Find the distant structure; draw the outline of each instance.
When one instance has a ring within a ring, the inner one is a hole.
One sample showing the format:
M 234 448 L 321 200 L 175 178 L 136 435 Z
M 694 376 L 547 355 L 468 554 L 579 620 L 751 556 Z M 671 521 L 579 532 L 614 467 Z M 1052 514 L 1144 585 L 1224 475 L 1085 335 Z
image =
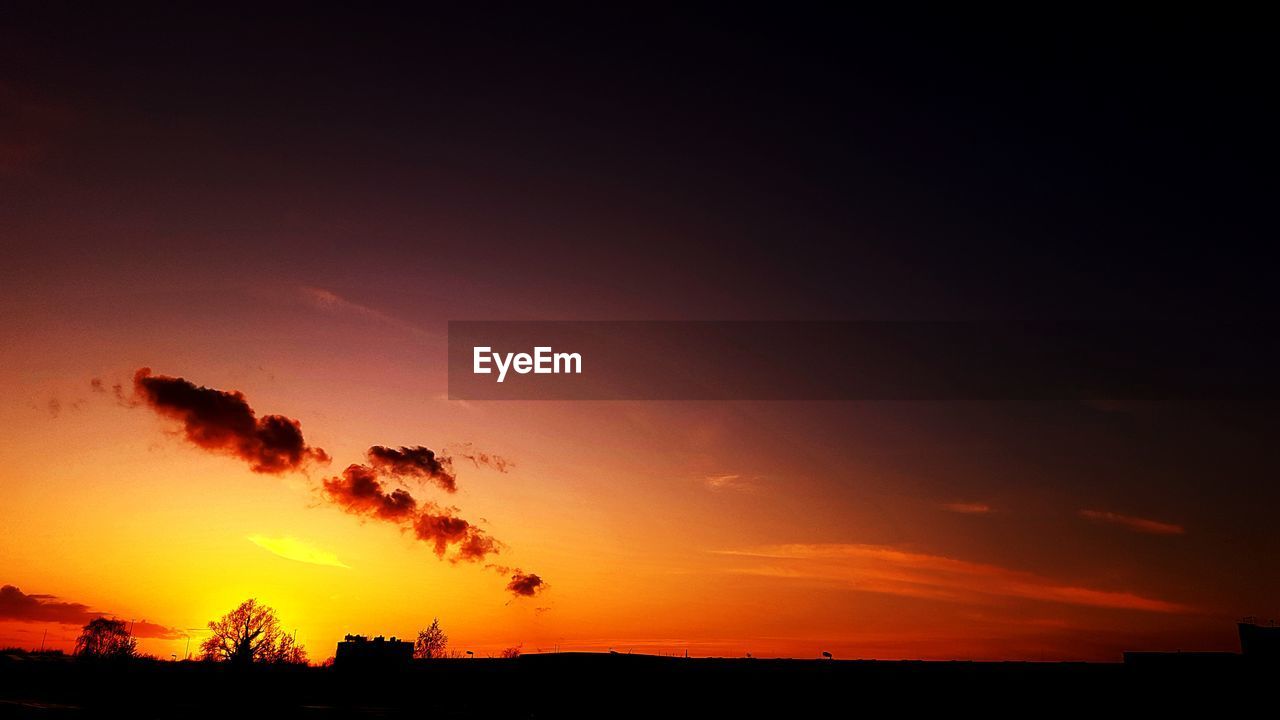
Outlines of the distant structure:
M 1247 617 L 1238 623 L 1238 627 L 1242 653 L 1246 658 L 1273 662 L 1280 659 L 1280 627 L 1273 621 L 1266 625 L 1261 625 L 1255 617 Z
M 380 636 L 370 639 L 364 636 L 347 634 L 337 645 L 334 661 L 334 668 L 348 670 L 385 670 L 408 665 L 413 658 L 414 643 L 399 640 L 395 637 L 387 638 Z
M 1247 664 L 1272 666 L 1280 663 L 1280 627 L 1272 621 L 1263 626 L 1255 617 L 1247 617 L 1237 623 L 1242 652 L 1124 652 L 1124 664 L 1163 667 L 1192 665 L 1202 667 L 1215 666 L 1238 667 Z

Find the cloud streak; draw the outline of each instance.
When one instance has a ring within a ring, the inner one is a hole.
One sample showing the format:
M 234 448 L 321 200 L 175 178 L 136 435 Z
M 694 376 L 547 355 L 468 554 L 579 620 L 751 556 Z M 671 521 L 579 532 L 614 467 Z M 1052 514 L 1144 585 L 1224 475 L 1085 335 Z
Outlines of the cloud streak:
M 298 290 L 299 295 L 306 304 L 317 310 L 335 316 L 375 322 L 422 337 L 427 337 L 431 334 L 417 326 L 399 319 L 379 310 L 353 301 L 327 289 L 310 286 L 301 286 Z
M 994 509 L 990 506 L 984 503 L 968 502 L 953 502 L 943 504 L 942 508 L 950 512 L 962 514 L 969 514 L 980 515 L 993 513 Z
M 1181 604 L 1126 591 L 1107 590 L 1067 584 L 1031 573 L 985 564 L 902 550 L 887 546 L 863 544 L 789 544 L 739 550 L 719 551 L 719 554 L 751 558 L 768 562 L 731 570 L 738 573 L 776 577 L 836 582 L 861 591 L 955 602 L 989 604 L 998 599 L 1015 599 L 1114 609 L 1164 613 L 1182 613 L 1192 610 Z
M 1086 509 L 1079 512 L 1080 516 L 1091 521 L 1118 525 L 1135 532 L 1158 535 L 1182 535 L 1187 531 L 1181 525 L 1107 511 Z
M 702 482 L 707 489 L 718 492 L 727 491 L 747 491 L 752 488 L 752 484 L 749 480 L 738 474 L 718 474 L 706 476 L 702 478 Z
M 349 566 L 344 563 L 332 552 L 320 549 L 294 537 L 269 537 L 261 535 L 253 535 L 246 538 L 251 542 L 259 547 L 280 557 L 293 561 L 317 565 L 349 569 Z
M 184 437 L 197 447 L 237 457 L 248 463 L 255 473 L 277 474 L 298 469 L 309 461 L 328 462 L 329 456 L 321 449 L 309 447 L 304 440 L 299 422 L 281 415 L 268 415 L 258 418 L 242 393 L 235 391 L 230 392 L 199 386 L 183 378 L 153 375 L 150 368 L 141 368 L 134 375 L 134 389 L 139 398 L 159 414 L 182 422 Z
M 21 622 L 38 622 L 82 626 L 99 617 L 113 617 L 110 613 L 95 611 L 83 603 L 63 601 L 52 595 L 42 594 L 26 594 L 14 585 L 4 585 L 0 590 L 0 619 L 13 620 Z M 131 623 L 132 632 L 136 637 L 172 639 L 182 636 L 180 632 L 162 625 L 141 620 Z

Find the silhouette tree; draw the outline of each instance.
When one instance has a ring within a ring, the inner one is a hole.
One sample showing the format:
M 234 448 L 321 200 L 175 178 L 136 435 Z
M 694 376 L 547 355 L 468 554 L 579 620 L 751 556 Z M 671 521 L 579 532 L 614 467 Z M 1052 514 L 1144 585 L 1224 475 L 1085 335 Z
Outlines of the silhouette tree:
M 136 641 L 129 632 L 124 621 L 99 617 L 85 624 L 75 644 L 75 652 L 79 657 L 119 659 L 133 657 L 136 653 Z
M 423 659 L 442 658 L 446 656 L 448 637 L 441 628 L 436 617 L 428 628 L 419 631 L 414 650 L 414 658 Z
M 500 657 L 506 659 L 514 659 L 519 657 L 522 653 L 522 644 L 506 648 L 501 651 Z
M 205 659 L 243 665 L 254 663 L 285 663 L 302 664 L 306 662 L 305 649 L 298 645 L 292 636 L 282 631 L 274 609 L 259 603 L 254 599 L 249 599 L 218 620 L 209 622 L 208 627 L 213 634 L 200 645 Z

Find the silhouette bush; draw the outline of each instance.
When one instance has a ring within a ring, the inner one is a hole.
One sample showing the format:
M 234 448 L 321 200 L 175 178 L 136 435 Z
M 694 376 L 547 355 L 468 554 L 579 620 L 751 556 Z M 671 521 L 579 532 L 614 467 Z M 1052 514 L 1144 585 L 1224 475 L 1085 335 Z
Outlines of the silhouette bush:
M 125 660 L 136 656 L 136 639 L 132 637 L 123 620 L 97 618 L 84 625 L 75 645 L 75 653 L 77 657 L 88 660 Z

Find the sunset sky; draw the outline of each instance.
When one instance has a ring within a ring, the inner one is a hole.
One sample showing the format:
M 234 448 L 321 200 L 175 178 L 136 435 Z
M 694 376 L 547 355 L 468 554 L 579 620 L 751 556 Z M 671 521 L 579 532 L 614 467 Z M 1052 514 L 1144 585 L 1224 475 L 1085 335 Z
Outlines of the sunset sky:
M 1234 650 L 1237 617 L 1280 615 L 1273 419 L 1260 402 L 1131 402 L 1102 396 L 1071 402 L 737 402 L 449 401 L 447 391 L 448 320 L 1130 320 L 1255 322 L 1274 301 L 1270 267 L 1256 256 L 1261 210 L 1262 48 L 1237 30 L 1134 23 L 1105 28 L 1027 23 L 1020 34 L 995 33 L 979 19 L 923 25 L 902 18 L 580 17 L 569 23 L 511 12 L 465 17 L 245 17 L 209 11 L 208 15 L 62 16 L 7 10 L 0 26 L 0 590 L 0 646 L 71 648 L 80 626 L 99 613 L 134 621 L 142 650 L 165 658 L 198 647 L 205 624 L 251 596 L 273 607 L 317 662 L 347 633 L 411 636 L 438 616 L 457 650 L 608 650 L 736 656 L 1118 660 L 1123 649 Z M 184 415 L 157 402 L 136 377 L 167 378 L 242 397 L 255 414 L 295 420 L 311 453 L 255 471 L 252 448 L 193 441 Z M 353 463 L 414 497 L 414 514 L 392 517 L 332 492 Z M 441 558 L 413 527 L 425 507 L 499 543 L 463 559 L 455 541 Z M 451 479 L 395 473 L 368 457 L 372 447 L 425 448 L 452 460 Z M 543 581 L 526 594 L 508 588 L 517 570 Z

